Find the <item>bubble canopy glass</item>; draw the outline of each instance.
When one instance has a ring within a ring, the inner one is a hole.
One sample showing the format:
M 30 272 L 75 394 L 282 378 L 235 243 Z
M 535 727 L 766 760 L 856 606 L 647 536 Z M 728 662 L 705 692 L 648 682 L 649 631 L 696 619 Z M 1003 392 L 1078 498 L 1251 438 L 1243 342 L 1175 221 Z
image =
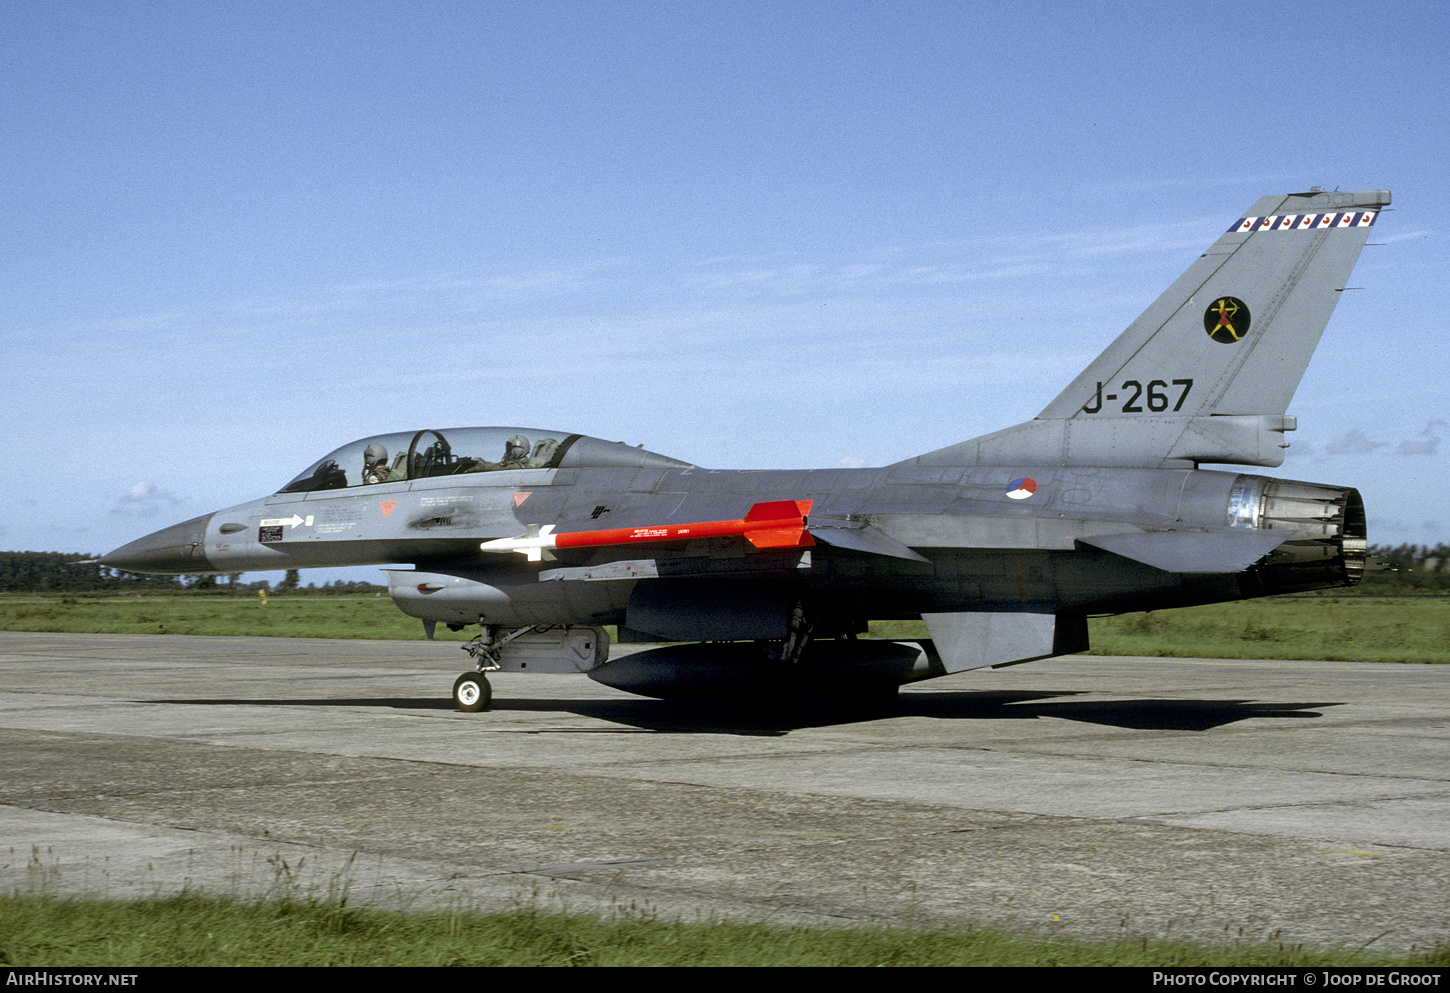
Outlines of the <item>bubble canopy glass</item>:
M 690 467 L 688 463 L 626 445 L 572 433 L 513 427 L 468 427 L 392 433 L 360 439 L 340 447 L 304 470 L 278 492 L 285 493 L 321 491 L 446 476 L 525 469 L 551 469 L 563 467 L 624 467 L 633 466 Z

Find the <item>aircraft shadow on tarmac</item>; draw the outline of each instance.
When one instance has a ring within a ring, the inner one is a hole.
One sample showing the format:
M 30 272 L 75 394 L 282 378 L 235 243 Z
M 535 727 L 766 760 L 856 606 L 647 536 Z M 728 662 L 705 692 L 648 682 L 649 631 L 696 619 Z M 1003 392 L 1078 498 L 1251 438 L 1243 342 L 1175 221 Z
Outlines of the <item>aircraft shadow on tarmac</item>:
M 466 717 L 488 730 L 489 713 L 555 712 L 612 722 L 620 727 L 587 729 L 596 733 L 636 733 L 640 731 L 679 733 L 723 733 L 753 736 L 785 734 L 794 729 L 840 725 L 913 716 L 944 720 L 1033 720 L 1052 718 L 1142 731 L 1203 731 L 1247 720 L 1266 718 L 1319 718 L 1321 708 L 1341 706 L 1342 702 L 1271 702 L 1247 700 L 1176 699 L 1080 700 L 1081 691 L 961 691 L 902 693 L 890 706 L 868 710 L 842 701 L 818 700 L 764 708 L 740 703 L 681 702 L 651 699 L 585 700 L 512 698 L 494 701 L 489 711 Z M 385 708 L 403 710 L 454 710 L 451 700 L 434 697 L 182 699 L 144 701 L 207 706 Z M 578 732 L 586 728 L 506 728 L 517 733 Z

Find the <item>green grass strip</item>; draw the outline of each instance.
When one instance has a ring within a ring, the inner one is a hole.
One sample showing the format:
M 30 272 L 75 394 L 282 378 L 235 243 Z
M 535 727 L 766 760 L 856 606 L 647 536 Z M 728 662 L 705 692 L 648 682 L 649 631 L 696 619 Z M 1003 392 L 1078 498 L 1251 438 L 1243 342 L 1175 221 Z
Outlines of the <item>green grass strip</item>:
M 1433 663 L 1450 663 L 1450 597 L 1386 597 L 1321 595 L 1264 599 L 1090 619 L 1091 654 L 1141 656 Z M 0 630 L 87 633 L 217 635 L 417 640 L 423 638 L 421 623 L 399 612 L 384 594 L 352 596 L 292 594 L 269 597 L 185 594 L 144 596 L 0 596 Z M 922 638 L 928 635 L 922 622 L 872 622 L 872 638 Z M 437 640 L 462 641 L 474 636 L 477 626 L 454 633 L 438 625 Z
M 161 899 L 121 902 L 30 896 L 0 897 L 0 965 L 15 966 L 1037 966 L 1450 966 L 1450 946 L 1402 955 L 1315 949 L 1289 943 L 1241 943 L 1215 948 L 1183 942 L 1128 939 L 1098 943 L 1053 939 L 1033 940 L 988 930 L 788 927 L 756 923 L 684 923 L 643 916 L 620 916 L 611 920 L 528 910 L 488 915 L 470 912 L 408 913 L 350 906 L 343 901 L 275 900 L 257 903 L 191 894 Z

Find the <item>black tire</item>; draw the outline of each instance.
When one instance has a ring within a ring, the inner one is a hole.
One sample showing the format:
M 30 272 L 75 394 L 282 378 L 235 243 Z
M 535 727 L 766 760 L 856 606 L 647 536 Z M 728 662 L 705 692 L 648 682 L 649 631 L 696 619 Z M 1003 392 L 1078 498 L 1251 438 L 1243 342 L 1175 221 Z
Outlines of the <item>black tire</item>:
M 458 711 L 471 713 L 485 710 L 491 701 L 491 685 L 481 673 L 465 673 L 456 680 L 453 687 L 453 699 Z

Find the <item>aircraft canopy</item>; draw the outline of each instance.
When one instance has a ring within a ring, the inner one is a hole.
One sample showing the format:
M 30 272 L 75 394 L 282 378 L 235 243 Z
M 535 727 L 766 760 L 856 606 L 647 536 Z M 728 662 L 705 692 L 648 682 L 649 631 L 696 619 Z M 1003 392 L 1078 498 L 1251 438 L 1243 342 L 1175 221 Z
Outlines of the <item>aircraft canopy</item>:
M 688 468 L 691 464 L 641 449 L 578 434 L 517 427 L 468 427 L 392 433 L 360 439 L 335 450 L 303 471 L 278 492 L 286 493 L 338 489 L 443 476 L 514 470 L 601 467 L 637 467 Z

